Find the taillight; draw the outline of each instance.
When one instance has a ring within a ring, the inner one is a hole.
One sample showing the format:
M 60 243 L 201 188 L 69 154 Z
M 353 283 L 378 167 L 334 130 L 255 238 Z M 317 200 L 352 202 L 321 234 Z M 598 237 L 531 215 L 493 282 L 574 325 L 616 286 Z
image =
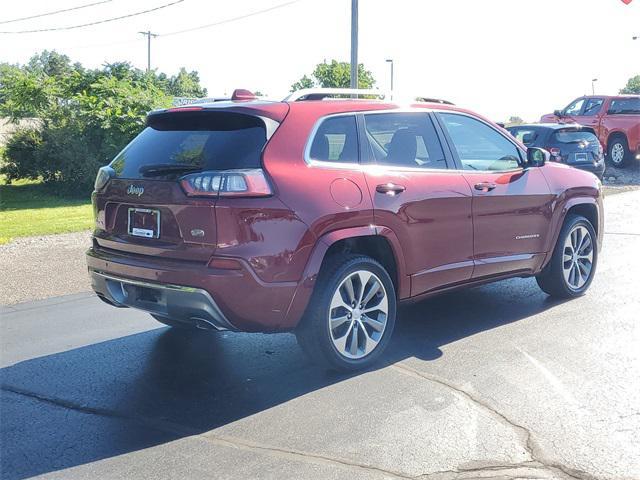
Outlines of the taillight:
M 110 166 L 104 166 L 99 169 L 95 181 L 94 186 L 94 190 L 98 192 L 102 190 L 106 186 L 110 179 L 114 176 L 115 172 Z
M 549 151 L 549 152 L 553 160 L 560 160 L 561 156 L 561 153 L 559 148 L 554 147 L 546 149 Z
M 220 196 L 231 197 L 235 196 L 248 197 L 255 197 L 268 196 L 272 194 L 271 188 L 262 169 L 240 169 L 238 170 L 216 171 L 208 171 L 195 173 L 184 176 L 180 179 L 180 183 L 183 189 L 188 196 L 204 196 L 211 197 Z

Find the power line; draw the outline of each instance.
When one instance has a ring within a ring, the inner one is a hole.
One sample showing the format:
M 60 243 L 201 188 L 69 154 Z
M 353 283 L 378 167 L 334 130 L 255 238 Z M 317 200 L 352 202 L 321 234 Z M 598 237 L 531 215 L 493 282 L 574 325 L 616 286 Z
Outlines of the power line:
M 95 2 L 91 3 L 54 11 L 38 14 L 30 16 L 24 17 L 8 20 L 0 21 L 0 24 L 4 24 L 17 22 L 27 20 L 33 19 L 56 14 L 66 12 L 82 9 L 110 2 L 114 0 L 102 0 Z
M 0 31 L 0 34 L 16 34 L 33 33 L 53 31 L 69 30 L 106 23 L 132 17 L 159 10 L 182 2 L 185 0 L 177 0 L 172 2 L 149 9 L 129 14 L 93 22 L 84 24 L 69 26 L 53 28 L 18 31 Z
M 223 20 L 209 24 L 199 26 L 181 30 L 171 32 L 159 35 L 162 37 L 171 36 L 207 28 L 233 22 L 261 14 L 284 7 L 293 4 L 300 2 L 302 0 L 293 0 L 264 9 L 248 13 L 248 14 L 238 16 Z

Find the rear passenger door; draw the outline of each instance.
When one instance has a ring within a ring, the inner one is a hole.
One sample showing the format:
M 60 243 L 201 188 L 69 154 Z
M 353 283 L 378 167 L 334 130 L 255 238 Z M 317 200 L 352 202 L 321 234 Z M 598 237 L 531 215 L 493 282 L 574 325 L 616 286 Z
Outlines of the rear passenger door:
M 549 234 L 553 197 L 540 168 L 524 168 L 523 154 L 513 141 L 486 122 L 467 114 L 442 112 L 437 114 L 458 167 L 463 171 L 473 193 L 474 253 L 475 266 L 473 277 L 480 278 L 522 271 L 528 273 L 536 269 L 544 258 L 544 248 Z
M 473 236 L 471 214 L 472 192 L 461 172 L 450 169 L 454 165 L 451 156 L 445 153 L 437 133 L 438 127 L 428 112 L 370 112 L 359 116 L 363 159 L 366 163 L 365 176 L 373 201 L 375 225 L 392 229 L 401 244 L 407 272 L 411 277 L 411 296 L 416 295 L 448 285 L 469 280 L 473 270 Z

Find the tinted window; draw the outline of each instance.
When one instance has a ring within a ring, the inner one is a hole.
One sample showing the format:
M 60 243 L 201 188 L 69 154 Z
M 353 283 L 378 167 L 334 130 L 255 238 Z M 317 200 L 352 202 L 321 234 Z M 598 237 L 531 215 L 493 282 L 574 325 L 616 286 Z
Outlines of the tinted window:
M 375 162 L 382 165 L 392 165 L 402 167 L 414 167 L 443 169 L 447 167 L 444 154 L 431 119 L 424 113 L 387 113 L 365 115 L 366 134 Z
M 564 112 L 567 115 L 579 115 L 585 100 L 583 98 L 577 100 L 572 103 L 567 107 L 566 108 Z
M 613 100 L 609 109 L 609 113 L 614 114 L 640 114 L 640 98 L 630 98 L 626 99 L 621 99 Z
M 520 156 L 517 147 L 510 141 L 494 129 L 481 121 L 464 115 L 443 113 L 441 117 L 450 136 L 463 168 L 471 170 L 506 170 L 518 167 Z
M 537 131 L 533 129 L 523 128 L 510 128 L 509 130 L 511 134 L 525 145 L 530 146 L 534 145 L 539 136 Z
M 358 163 L 358 143 L 356 121 L 355 116 L 338 116 L 326 119 L 322 122 L 315 134 L 310 150 L 309 155 L 312 160 L 351 163 Z
M 597 137 L 591 132 L 587 131 L 565 130 L 561 130 L 555 132 L 552 139 L 559 143 L 593 143 L 597 143 L 598 141 Z
M 123 178 L 162 177 L 172 177 L 196 170 L 222 170 L 238 168 L 255 168 L 260 166 L 262 149 L 266 142 L 266 133 L 264 125 L 260 119 L 245 115 L 226 112 L 213 113 L 180 113 L 160 115 L 150 117 L 149 124 L 111 163 L 116 175 Z
M 597 98 L 593 98 L 587 100 L 584 110 L 582 114 L 586 116 L 591 115 L 596 115 L 600 110 L 603 103 L 603 99 Z

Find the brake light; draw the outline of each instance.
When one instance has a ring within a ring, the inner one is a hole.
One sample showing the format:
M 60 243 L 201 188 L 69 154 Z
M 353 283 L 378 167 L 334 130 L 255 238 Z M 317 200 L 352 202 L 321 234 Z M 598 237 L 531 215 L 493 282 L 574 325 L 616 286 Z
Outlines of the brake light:
M 203 110 L 203 107 L 191 106 L 180 106 L 176 107 L 173 107 L 166 110 L 168 112 L 184 112 L 195 111 L 199 111 Z
M 559 148 L 553 147 L 547 149 L 553 158 L 555 160 L 559 160 L 561 156 L 561 153 Z
M 115 174 L 115 171 L 109 166 L 104 166 L 99 169 L 95 181 L 94 186 L 94 190 L 97 192 L 101 191 Z
M 262 169 L 240 169 L 236 170 L 216 171 L 208 171 L 195 173 L 184 176 L 180 180 L 181 186 L 187 195 L 195 197 L 201 196 L 210 197 L 220 196 L 231 197 L 255 197 L 268 196 L 272 194 L 272 190 Z

